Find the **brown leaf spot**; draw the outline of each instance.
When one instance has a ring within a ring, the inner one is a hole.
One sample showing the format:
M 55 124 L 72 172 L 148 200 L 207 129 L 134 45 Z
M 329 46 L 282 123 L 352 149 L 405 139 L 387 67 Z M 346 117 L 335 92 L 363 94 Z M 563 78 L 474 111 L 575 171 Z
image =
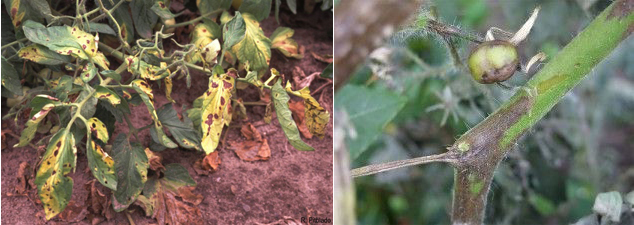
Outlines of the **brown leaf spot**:
M 611 19 L 614 17 L 618 17 L 619 20 L 622 19 L 627 16 L 634 11 L 634 1 L 630 0 L 620 0 L 616 2 L 615 1 L 614 6 L 607 17 L 607 19 Z
M 212 88 L 217 88 L 219 85 L 215 82 L 212 81 Z
M 222 95 L 220 101 L 221 105 L 225 105 L 225 100 L 223 96 Z
M 223 80 L 224 88 L 226 89 L 230 89 L 232 86 L 233 85 L 229 82 Z

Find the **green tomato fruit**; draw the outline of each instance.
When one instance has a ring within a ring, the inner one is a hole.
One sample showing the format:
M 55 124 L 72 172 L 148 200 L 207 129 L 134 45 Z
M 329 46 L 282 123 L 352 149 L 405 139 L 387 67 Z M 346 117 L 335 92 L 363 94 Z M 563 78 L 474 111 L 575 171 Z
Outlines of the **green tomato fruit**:
M 22 89 L 23 95 L 21 96 L 16 96 L 12 98 L 7 98 L 7 100 L 6 102 L 8 107 L 12 108 L 13 107 L 22 102 L 22 101 L 27 93 L 30 89 L 29 87 L 23 86 Z
M 488 84 L 500 82 L 507 80 L 513 75 L 517 68 L 519 63 L 519 59 L 517 50 L 515 46 L 509 42 L 500 40 L 494 40 L 485 42 L 477 46 L 471 53 L 468 59 L 468 65 L 472 76 L 478 83 Z

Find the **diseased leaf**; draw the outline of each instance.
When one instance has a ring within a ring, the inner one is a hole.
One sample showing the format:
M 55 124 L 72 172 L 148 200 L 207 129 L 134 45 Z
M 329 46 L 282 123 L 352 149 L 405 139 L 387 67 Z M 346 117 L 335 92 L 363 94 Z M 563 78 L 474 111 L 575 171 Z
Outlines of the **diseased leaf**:
M 2 86 L 8 90 L 15 95 L 17 95 L 22 96 L 23 94 L 22 90 L 22 86 L 20 82 L 20 77 L 18 73 L 15 69 L 12 64 L 7 61 L 3 56 L 1 64 L 2 68 L 1 73 L 1 78 Z
M 130 206 L 141 192 L 147 180 L 148 160 L 143 148 L 139 143 L 130 143 L 124 134 L 122 133 L 118 135 L 113 144 L 114 165 L 117 172 L 117 187 L 114 193 L 116 201 L 113 203 L 115 207 L 115 211 L 119 212 Z
M 203 95 L 203 101 L 201 115 L 201 120 L 202 138 L 201 145 L 206 154 L 209 154 L 217 148 L 223 127 L 230 118 L 227 118 L 227 116 L 231 99 L 231 92 L 234 86 L 234 78 L 223 73 L 222 75 L 214 75 L 210 77 L 208 89 Z
M 69 55 L 95 63 L 104 69 L 108 69 L 109 63 L 103 54 L 97 50 L 97 46 L 95 44 L 95 37 L 91 34 L 83 31 L 76 27 L 62 26 L 45 27 L 44 25 L 31 21 L 26 21 L 23 28 L 26 37 L 31 41 L 35 43 L 40 44 L 61 55 Z
M 175 17 L 175 16 L 169 9 L 169 4 L 168 6 L 165 2 L 165 0 L 159 0 L 154 3 L 154 4 L 151 8 L 151 9 L 154 13 L 160 17 L 165 20 L 170 19 Z
M 154 4 L 154 0 L 136 0 L 132 1 L 130 6 L 133 19 L 137 33 L 142 37 L 148 39 L 152 38 L 153 33 L 152 29 L 156 23 L 158 18 L 156 14 L 151 10 Z
M 294 39 L 290 38 L 294 35 L 294 30 L 286 27 L 278 27 L 273 33 L 270 37 L 271 43 L 271 47 L 278 50 L 287 57 L 290 57 L 299 59 L 303 58 L 303 53 Z
M 108 143 L 109 137 L 107 129 L 103 122 L 102 122 L 98 119 L 94 117 L 88 120 L 86 125 L 88 126 L 90 130 L 90 134 L 93 134 L 91 135 L 104 143 Z
M 240 12 L 236 12 L 236 15 L 228 22 L 224 25 L 223 32 L 224 44 L 223 49 L 229 49 L 239 42 L 244 38 L 246 30 L 246 26 L 243 18 Z
M 196 25 L 190 35 L 191 40 L 191 44 L 194 44 L 198 51 L 195 51 L 187 55 L 187 61 L 194 63 L 200 62 L 203 59 L 200 51 L 208 45 L 214 40 L 220 38 L 221 34 L 222 35 L 220 26 L 213 22 L 206 22 L 204 23 L 200 23 Z
M 271 155 L 270 148 L 266 139 L 263 139 L 257 129 L 251 124 L 247 123 L 242 126 L 241 131 L 242 135 L 248 140 L 244 141 L 240 141 L 232 142 L 230 146 L 234 151 L 239 158 L 245 161 L 256 161 L 260 160 L 265 161 L 269 159 Z
M 89 98 L 84 105 L 81 109 L 80 114 L 85 118 L 91 118 L 95 114 L 96 108 L 96 104 L 98 103 L 98 99 L 93 96 L 95 95 L 91 95 L 92 90 L 94 89 L 90 86 L 86 85 L 78 97 L 78 98 L 74 101 L 78 103 L 84 101 L 84 99 Z M 76 108 L 72 108 L 71 113 L 73 113 L 76 109 Z
M 33 12 L 32 13 L 38 13 L 40 18 L 45 18 L 48 23 L 51 23 L 53 20 L 53 16 L 51 12 L 50 6 L 46 0 L 29 0 L 25 2 L 27 2 L 31 8 Z
M 272 96 L 278 120 L 287 138 L 291 144 L 293 146 L 297 149 L 303 151 L 312 151 L 315 149 L 308 145 L 301 140 L 299 132 L 295 122 L 293 121 L 290 109 L 289 110 L 288 101 L 290 100 L 290 96 L 286 92 L 281 84 L 281 80 L 279 80 L 273 85 L 272 92 Z
M 215 151 L 207 155 L 202 159 L 197 160 L 194 164 L 193 167 L 195 171 L 198 175 L 209 175 L 210 172 L 216 171 L 218 170 L 221 163 L 221 160 L 219 156 L 218 151 Z
M 254 17 L 257 21 L 261 21 L 268 17 L 270 13 L 272 2 L 271 0 L 243 0 L 243 1 L 238 10 L 242 13 L 248 13 L 254 16 Z
M 310 91 L 308 86 L 303 88 L 298 91 L 292 91 L 290 82 L 288 82 L 286 86 L 286 91 L 304 99 L 304 109 L 305 121 L 308 128 L 311 133 L 319 137 L 319 138 L 323 138 L 325 133 L 325 129 L 328 123 L 330 118 L 330 114 L 310 95 Z
M 298 129 L 304 138 L 310 139 L 314 136 L 313 135 L 308 129 L 306 124 L 305 109 L 303 101 L 295 101 L 291 100 L 290 102 L 289 100 L 289 108 L 292 112 L 293 118 L 298 127 Z
M 143 191 L 143 195 L 141 195 L 135 203 L 143 208 L 147 216 L 157 219 L 158 224 L 202 224 L 202 220 L 200 211 L 197 206 L 202 201 L 203 197 L 192 192 L 197 183 L 191 177 L 186 169 L 179 164 L 174 163 L 166 166 L 164 177 L 160 178 L 154 177 L 149 179 Z
M 149 168 L 155 172 L 160 173 L 164 171 L 166 169 L 165 168 L 162 164 L 162 158 L 161 156 L 156 154 L 151 150 L 149 148 L 145 148 L 145 150 L 144 151 L 148 159 L 149 164 Z
M 28 121 L 26 122 L 25 129 L 22 131 L 19 143 L 15 144 L 14 147 L 23 147 L 27 145 L 33 138 L 37 129 L 38 125 L 55 106 L 54 103 L 58 101 L 58 99 L 49 96 L 43 95 L 37 95 L 31 103 L 31 114 Z
M 101 146 L 91 139 L 91 137 L 88 137 L 87 145 L 86 154 L 88 161 L 88 165 L 94 177 L 103 185 L 108 188 L 112 190 L 117 190 L 117 177 L 115 173 L 114 162 L 113 158 L 106 153 Z
M 196 4 L 202 15 L 212 12 L 219 9 L 228 10 L 231 5 L 232 1 L 233 0 L 215 0 L 211 1 L 207 0 L 196 0 Z
M 88 25 L 89 32 L 94 33 L 100 33 L 116 36 L 117 34 L 109 25 L 101 23 L 89 22 Z
M 98 70 L 94 64 L 93 63 L 89 63 L 84 66 L 80 75 L 80 78 L 86 83 L 90 81 L 98 74 Z
M 44 22 L 42 15 L 29 4 L 29 1 L 21 0 L 5 0 L 4 2 L 8 13 L 11 17 L 12 23 L 15 29 L 15 36 L 18 38 L 24 38 L 24 33 L 22 27 L 26 21 L 31 20 L 38 22 Z M 39 2 L 43 0 L 34 0 Z M 50 15 L 50 8 L 49 13 Z
M 171 96 L 173 83 L 171 78 L 168 76 L 163 79 L 165 84 L 165 93 L 166 97 L 170 102 L 175 103 Z
M 171 148 L 176 148 L 177 146 L 172 140 L 167 137 L 163 130 L 163 126 L 156 113 L 154 105 L 154 100 L 151 88 L 145 81 L 141 80 L 135 80 L 130 83 L 140 96 L 143 101 L 148 109 L 149 112 L 154 122 L 154 127 L 157 133 L 159 142 L 166 147 Z
M 105 70 L 100 73 L 106 77 L 111 78 L 116 81 L 119 82 L 121 81 L 121 75 L 112 70 Z
M 71 63 L 70 62 L 72 58 L 66 55 L 62 55 L 50 50 L 42 45 L 37 44 L 33 44 L 18 50 L 18 54 L 21 58 L 32 61 L 38 63 L 48 65 L 58 65 L 67 63 Z
M 143 60 L 139 60 L 139 57 L 130 56 L 126 59 L 128 60 L 128 72 L 136 75 L 140 75 L 141 78 L 152 80 L 157 80 L 162 79 L 170 75 L 170 71 L 166 68 L 168 63 L 162 62 L 160 63 L 161 67 L 154 66 L 150 64 Z
M 251 70 L 258 71 L 267 69 L 269 64 L 271 53 L 270 49 L 271 43 L 269 39 L 265 36 L 256 19 L 251 14 L 245 13 L 241 13 L 242 16 L 246 25 L 246 31 L 243 39 L 232 47 L 231 49 L 236 55 L 238 59 L 242 63 L 248 63 Z
M 76 154 L 77 150 L 75 144 L 75 137 L 66 128 L 62 128 L 52 137 L 42 158 L 41 164 L 36 174 L 35 184 L 38 186 L 38 194 L 43 205 L 47 221 L 64 210 L 71 199 L 73 184 L 72 178 L 66 176 L 75 168 L 76 162 Z
M 134 29 L 133 20 L 130 13 L 130 3 L 126 2 L 116 8 L 112 14 L 114 18 L 119 25 L 121 30 L 121 36 L 126 42 L 131 43 L 135 40 L 134 35 Z M 104 1 L 102 0 L 102 2 L 107 9 L 112 9 L 115 3 L 108 0 Z M 110 21 L 110 17 L 108 17 L 111 27 L 116 28 L 114 21 Z M 99 4 L 95 0 L 95 5 Z M 116 29 L 113 31 L 117 32 Z
M 94 95 L 95 98 L 106 100 L 112 104 L 114 106 L 116 106 L 121 103 L 121 98 L 113 91 L 108 88 L 101 86 L 96 86 L 96 91 Z
M 157 114 L 160 121 L 162 121 L 164 126 L 167 127 L 170 132 L 174 138 L 178 142 L 181 147 L 191 149 L 202 150 L 201 145 L 200 147 L 201 140 L 199 135 L 194 128 L 191 122 L 187 123 L 182 122 L 179 118 L 176 111 L 173 108 L 171 103 L 162 106 L 161 108 L 157 110 Z

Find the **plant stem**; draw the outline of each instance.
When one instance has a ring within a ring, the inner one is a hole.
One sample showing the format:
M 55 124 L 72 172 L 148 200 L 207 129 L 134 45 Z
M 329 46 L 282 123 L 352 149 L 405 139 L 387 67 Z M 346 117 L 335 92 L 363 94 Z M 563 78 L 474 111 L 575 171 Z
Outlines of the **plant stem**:
M 17 40 L 7 44 L 1 47 L 0 50 L 4 49 L 10 46 L 23 42 L 28 40 L 27 38 L 24 38 Z
M 435 162 L 442 162 L 455 163 L 455 155 L 450 152 L 445 152 L 445 153 L 421 157 L 410 159 L 394 161 L 386 163 L 379 164 L 375 164 L 354 169 L 351 172 L 352 177 L 357 177 L 370 175 L 382 172 L 389 170 L 411 166 L 430 163 Z
M 222 12 L 224 10 L 222 9 L 218 9 L 200 16 L 194 19 L 184 22 L 170 25 L 166 25 L 165 29 L 173 28 L 190 25 L 195 23 L 211 15 Z

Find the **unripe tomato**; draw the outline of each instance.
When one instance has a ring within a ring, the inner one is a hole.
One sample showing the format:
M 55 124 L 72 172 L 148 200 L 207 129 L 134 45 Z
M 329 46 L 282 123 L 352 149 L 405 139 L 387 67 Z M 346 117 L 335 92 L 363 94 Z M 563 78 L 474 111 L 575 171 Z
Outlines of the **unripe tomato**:
M 233 8 L 237 10 L 238 10 L 241 5 L 243 1 L 244 0 L 233 0 L 232 3 Z
M 168 26 L 176 24 L 175 23 L 175 19 L 173 18 L 169 19 L 164 21 L 164 25 Z M 168 28 L 162 33 L 173 33 L 175 30 L 175 28 Z
M 16 96 L 13 98 L 7 98 L 7 106 L 11 108 L 20 103 L 24 98 L 27 93 L 30 89 L 29 87 L 24 86 L 22 87 L 23 95 L 21 96 Z
M 500 82 L 507 80 L 514 74 L 519 64 L 519 59 L 517 50 L 515 46 L 509 42 L 500 40 L 494 40 L 482 43 L 475 48 L 471 53 L 468 59 L 468 65 L 472 76 L 478 83 L 488 84 Z

